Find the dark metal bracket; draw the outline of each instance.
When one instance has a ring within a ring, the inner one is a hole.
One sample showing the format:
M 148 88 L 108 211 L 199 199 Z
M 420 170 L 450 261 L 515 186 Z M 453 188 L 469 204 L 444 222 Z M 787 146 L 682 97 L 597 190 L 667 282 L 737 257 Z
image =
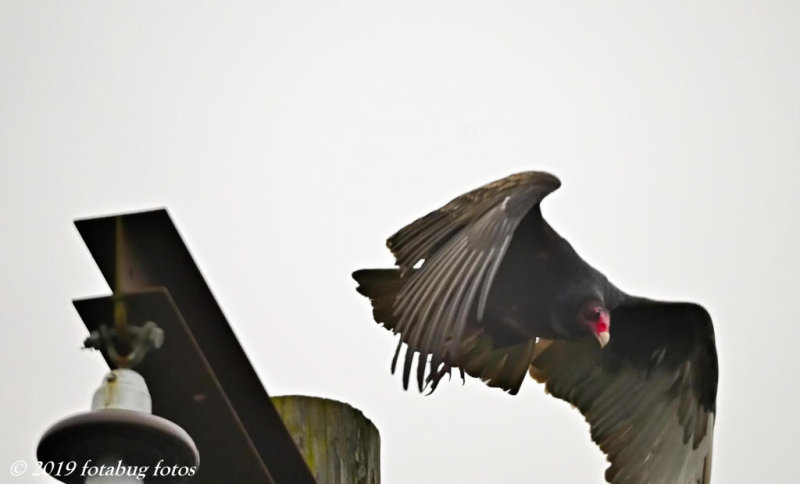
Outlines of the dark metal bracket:
M 192 436 L 200 452 L 201 464 L 191 483 L 237 482 L 258 483 L 314 483 L 313 478 L 271 402 L 269 397 L 165 209 L 117 216 L 79 220 L 75 225 L 114 294 L 107 297 L 77 300 L 73 303 L 91 334 L 88 345 L 105 345 L 104 356 L 110 367 L 137 365 L 137 371 L 147 379 L 153 401 L 153 412 L 178 424 Z M 124 307 L 128 341 L 133 351 L 122 351 L 109 342 L 117 340 L 108 324 L 118 321 L 120 307 Z M 160 339 L 155 327 L 146 325 L 154 320 L 167 336 Z M 161 344 L 162 348 L 142 358 L 144 352 Z

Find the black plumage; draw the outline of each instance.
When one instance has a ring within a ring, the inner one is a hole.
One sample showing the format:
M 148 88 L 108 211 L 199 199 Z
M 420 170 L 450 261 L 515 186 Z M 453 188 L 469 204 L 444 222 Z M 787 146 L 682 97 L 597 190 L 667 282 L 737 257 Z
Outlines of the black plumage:
M 478 378 L 490 385 L 516 394 L 526 373 L 545 385 L 548 392 L 575 405 L 590 423 L 592 437 L 612 462 L 605 476 L 610 483 L 709 483 L 718 371 L 713 329 L 709 314 L 697 304 L 660 302 L 626 295 L 578 256 L 571 246 L 550 227 L 541 214 L 540 201 L 560 186 L 559 180 L 546 172 L 522 172 L 468 192 L 400 230 L 386 241 L 399 266 L 394 269 L 367 269 L 354 272 L 359 292 L 371 299 L 375 320 L 401 336 L 391 368 L 394 372 L 403 344 L 406 348 L 403 364 L 403 384 L 407 389 L 415 359 L 417 386 L 433 390 L 453 368 Z

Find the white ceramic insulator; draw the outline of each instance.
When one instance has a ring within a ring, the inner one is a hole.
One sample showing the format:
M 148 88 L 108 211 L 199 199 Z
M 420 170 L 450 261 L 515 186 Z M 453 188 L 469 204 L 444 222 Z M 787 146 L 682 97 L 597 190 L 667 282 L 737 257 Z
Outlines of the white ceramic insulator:
M 102 383 L 93 396 L 92 405 L 92 410 L 107 409 L 123 409 L 151 413 L 152 409 L 151 397 L 144 379 L 141 375 L 131 369 L 116 369 L 107 374 Z

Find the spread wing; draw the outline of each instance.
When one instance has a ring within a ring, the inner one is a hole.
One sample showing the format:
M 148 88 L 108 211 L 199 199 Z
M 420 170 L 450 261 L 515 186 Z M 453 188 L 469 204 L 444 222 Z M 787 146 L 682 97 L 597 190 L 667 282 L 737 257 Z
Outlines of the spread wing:
M 606 472 L 606 479 L 613 484 L 651 483 L 656 484 L 705 484 L 709 482 L 718 370 L 712 323 L 706 311 L 700 306 L 683 303 L 660 303 L 636 298 L 612 310 L 612 337 L 610 343 L 602 350 L 592 338 L 578 341 L 538 341 L 530 373 L 538 382 L 546 383 L 546 390 L 556 397 L 567 401 L 579 409 L 590 424 L 592 438 L 607 455 L 611 465 Z
M 532 358 L 533 341 L 515 341 L 512 348 L 497 349 L 491 340 L 477 327 L 468 327 L 468 321 L 481 321 L 492 283 L 517 227 L 529 212 L 537 210 L 541 200 L 561 185 L 555 176 L 540 172 L 524 172 L 490 183 L 463 195 L 405 227 L 388 239 L 387 245 L 396 257 L 397 270 L 362 270 L 353 274 L 360 284 L 359 291 L 372 299 L 375 319 L 401 335 L 401 343 L 408 343 L 404 366 L 404 386 L 408 385 L 409 373 L 415 352 L 419 355 L 417 379 L 421 389 L 424 381 L 432 382 L 434 389 L 444 371 L 457 366 L 493 385 L 516 391 Z M 400 350 L 399 346 L 393 364 L 393 371 Z M 425 378 L 426 367 L 432 372 Z M 520 357 L 509 358 L 509 353 Z

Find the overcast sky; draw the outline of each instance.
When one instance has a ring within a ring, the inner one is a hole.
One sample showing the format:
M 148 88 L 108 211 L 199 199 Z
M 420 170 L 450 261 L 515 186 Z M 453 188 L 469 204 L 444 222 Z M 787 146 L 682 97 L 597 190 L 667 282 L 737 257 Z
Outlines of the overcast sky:
M 0 1 L 0 306 L 3 398 L 0 425 L 0 477 L 16 459 L 32 461 L 40 434 L 60 417 L 87 409 L 105 368 L 98 354 L 78 350 L 86 332 L 70 300 L 110 293 L 72 223 L 73 219 L 166 206 L 270 394 L 306 394 L 343 400 L 362 410 L 381 430 L 383 483 L 601 482 L 606 463 L 578 412 L 529 379 L 516 397 L 474 381 L 445 383 L 430 398 L 408 391 L 388 372 L 396 338 L 373 322 L 368 301 L 356 293 L 349 273 L 358 268 L 392 265 L 384 240 L 400 227 L 473 187 L 523 169 L 547 170 L 560 177 L 564 185 L 543 203 L 544 216 L 591 263 L 627 292 L 657 298 L 694 301 L 706 306 L 715 321 L 721 372 L 712 473 L 717 483 L 787 482 L 800 471 L 797 372 L 800 368 L 798 290 L 800 231 L 800 8 L 795 1 L 723 2 L 614 2 L 464 1 L 118 2 Z M 14 482 L 49 482 L 28 476 Z

